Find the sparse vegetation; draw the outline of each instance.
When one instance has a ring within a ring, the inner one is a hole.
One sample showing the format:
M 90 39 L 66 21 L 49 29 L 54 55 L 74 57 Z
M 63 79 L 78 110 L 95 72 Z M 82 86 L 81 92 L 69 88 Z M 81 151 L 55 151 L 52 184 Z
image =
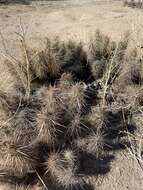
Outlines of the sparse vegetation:
M 66 42 L 62 42 L 57 38 L 52 41 L 48 39 L 44 50 L 39 52 L 38 54 L 24 46 L 23 50 L 25 54 L 21 62 L 5 56 L 6 61 L 1 63 L 0 98 L 0 181 L 14 189 L 36 189 L 34 185 L 38 183 L 37 188 L 41 183 L 41 189 L 69 189 L 80 188 L 89 189 L 89 186 L 86 188 L 84 177 L 92 174 L 94 176 L 106 174 L 110 169 L 110 163 L 114 156 L 115 150 L 119 149 L 130 148 L 130 142 L 127 134 L 134 134 L 135 129 L 139 127 L 138 123 L 135 118 L 140 117 L 143 102 L 142 97 L 142 83 L 143 79 L 142 64 L 142 59 L 138 57 L 137 51 L 134 56 L 128 50 L 129 34 L 121 41 L 117 43 L 110 40 L 110 38 L 97 31 L 95 35 L 90 41 L 88 50 L 86 52 L 82 43 L 76 43 L 72 41 Z M 5 71 L 7 74 L 7 80 L 3 79 Z M 108 160 L 106 163 L 103 159 Z M 18 183 L 18 187 L 14 186 Z
M 0 4 L 8 5 L 9 4 L 20 4 L 29 5 L 31 1 L 32 0 L 0 0 Z
M 142 0 L 124 0 L 124 5 L 127 6 L 134 8 L 143 8 L 143 4 Z

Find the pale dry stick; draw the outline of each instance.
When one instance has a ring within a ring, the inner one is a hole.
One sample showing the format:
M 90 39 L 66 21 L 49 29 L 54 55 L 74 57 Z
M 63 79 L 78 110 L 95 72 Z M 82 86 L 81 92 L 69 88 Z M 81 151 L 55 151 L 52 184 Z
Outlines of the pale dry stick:
M 9 56 L 10 57 L 14 60 L 16 60 L 14 61 L 18 63 L 19 61 L 14 57 L 10 54 L 7 48 L 6 42 L 3 34 L 1 30 L 0 32 L 0 36 L 2 41 L 2 43 L 4 50 L 5 53 L 4 54 Z
M 112 80 L 111 79 L 111 84 L 112 84 L 120 72 L 121 70 L 121 65 L 116 72 Z M 118 62 L 115 66 L 115 67 L 118 66 Z
M 9 122 L 15 117 L 19 110 L 21 106 L 21 102 L 22 98 L 21 98 L 18 106 L 16 111 L 15 112 L 12 117 L 11 117 L 6 121 L 1 125 L 4 126 L 5 125 Z M 1 127 L 0 126 L 0 128 L 1 128 Z
M 132 134 L 129 132 L 123 132 L 133 138 L 137 138 L 135 139 L 139 141 L 142 139 L 143 141 L 143 135 L 140 135 L 142 136 L 135 134 L 137 135 Z
M 22 40 L 22 44 L 25 56 L 25 58 L 27 66 L 26 68 L 27 72 L 27 94 L 26 92 L 27 96 L 28 101 L 29 100 L 31 89 L 31 85 L 30 72 L 29 73 L 30 68 L 30 64 L 27 51 L 26 48 L 25 40 Z
M 25 58 L 26 64 L 27 79 L 27 89 L 26 90 L 27 100 L 29 100 L 31 90 L 31 86 L 30 73 L 30 62 L 27 50 L 26 41 L 26 35 L 25 37 L 26 34 L 24 30 L 24 28 L 22 24 L 21 20 L 20 18 L 20 22 L 21 34 L 18 35 L 21 37 L 21 42 Z
M 142 50 L 143 44 L 143 40 L 142 36 L 143 32 L 142 34 L 143 28 L 142 19 L 139 15 L 136 20 L 136 24 L 135 22 L 132 26 L 133 34 L 134 45 L 136 48 L 138 52 L 138 58 L 139 60 L 143 60 L 143 48 Z M 143 74 L 143 65 L 141 65 L 141 71 Z M 140 77 L 140 85 L 142 85 L 142 80 Z
M 109 68 L 106 73 L 105 76 L 107 76 L 104 87 L 103 97 L 102 102 L 103 109 L 105 105 L 105 98 L 108 87 L 108 83 L 110 79 L 111 74 L 113 66 L 113 63 L 116 56 L 119 44 L 117 44 L 115 51 L 110 63 Z
M 143 139 L 143 134 L 142 134 L 140 139 L 139 142 L 139 153 L 138 151 L 139 157 L 142 161 L 143 163 L 142 154 L 142 149 L 141 151 L 142 147 Z
M 139 165 L 143 172 L 143 160 L 141 154 L 141 149 L 139 148 L 140 149 L 137 155 L 137 152 L 131 142 L 132 142 L 131 137 L 132 135 L 134 139 L 135 137 L 136 139 L 136 136 L 129 133 L 127 133 L 129 141 L 131 145 L 130 147 L 127 147 L 129 152 L 130 156 L 137 160 L 137 161 Z M 142 135 L 140 140 L 143 141 L 142 137 Z
M 8 51 L 6 46 L 5 39 L 1 31 L 0 30 L 0 34 L 2 42 L 3 47 L 6 54 L 8 54 Z
M 143 160 L 140 155 L 138 155 L 137 156 L 136 151 L 134 148 L 133 150 L 133 145 L 132 148 L 129 149 L 128 148 L 129 154 L 130 156 L 137 160 L 137 161 L 139 165 L 143 172 Z
M 37 176 L 40 181 L 46 190 L 48 190 L 48 188 L 39 174 L 35 169 L 35 171 Z
M 29 190 L 30 185 L 26 186 L 28 187 L 22 186 L 18 186 L 20 185 L 16 184 L 15 190 L 19 190 L 20 189 L 25 190 Z
M 131 157 L 132 158 L 134 159 L 132 160 L 137 160 L 137 161 L 141 168 L 142 170 L 141 164 L 136 155 L 136 151 L 133 146 L 131 142 L 132 142 L 130 135 L 129 133 L 128 135 L 128 139 L 131 145 L 130 147 L 127 147 L 129 154 Z
M 25 60 L 26 66 L 26 78 L 27 82 L 25 90 L 26 90 L 27 103 L 28 101 L 29 103 L 30 94 L 31 90 L 31 86 L 30 71 L 30 57 L 29 59 L 26 43 L 26 30 L 25 32 L 24 27 L 22 23 L 21 19 L 20 17 L 20 22 L 19 26 L 20 26 L 21 33 L 15 32 L 21 39 L 21 46 L 23 50 Z
M 7 54 L 1 53 L 0 54 L 2 56 L 11 63 L 14 67 L 17 74 L 18 75 L 22 82 L 23 86 L 25 89 L 26 91 L 26 86 L 23 81 L 21 75 L 17 69 L 15 65 L 16 64 L 19 62 L 11 56 Z
M 17 70 L 15 65 L 19 63 L 19 61 L 11 55 L 9 54 L 7 49 L 4 37 L 1 31 L 0 30 L 0 34 L 2 41 L 5 52 L 6 53 L 1 53 L 1 55 L 9 61 L 10 61 L 10 62 L 13 66 L 14 67 L 16 72 L 20 78 L 23 84 L 23 86 L 25 90 L 25 92 L 27 92 L 27 85 L 29 87 L 29 85 L 27 84 L 25 85 L 21 76 L 21 75 L 18 70 Z M 21 30 L 23 34 L 24 37 L 25 35 L 25 33 L 23 29 L 21 29 Z M 28 80 L 29 78 L 28 76 L 27 79 L 28 77 L 27 81 L 30 81 Z M 26 54 L 27 55 L 27 52 L 26 50 Z M 29 68 L 26 69 L 29 70 Z M 27 66 L 29 65 L 28 63 Z M 26 56 L 26 58 L 28 57 Z M 29 89 L 31 88 L 28 88 Z

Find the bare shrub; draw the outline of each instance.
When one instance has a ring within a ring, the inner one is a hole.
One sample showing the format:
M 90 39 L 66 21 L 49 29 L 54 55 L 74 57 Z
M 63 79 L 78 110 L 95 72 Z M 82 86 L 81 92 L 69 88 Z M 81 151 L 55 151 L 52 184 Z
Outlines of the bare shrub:
M 122 39 L 117 43 L 116 43 L 109 38 L 110 37 L 104 35 L 99 31 L 97 30 L 94 37 L 91 38 L 89 48 L 89 57 L 91 69 L 93 75 L 95 80 L 100 79 L 106 75 L 106 71 L 107 71 L 111 65 L 110 63 L 112 62 L 112 68 L 110 68 L 112 70 L 111 73 L 110 80 L 112 80 L 111 78 L 115 78 L 118 73 L 118 71 L 122 62 L 124 58 L 125 53 L 128 46 L 129 37 L 129 33 L 126 33 L 123 39 Z M 105 76 L 106 78 L 108 77 L 106 76 Z

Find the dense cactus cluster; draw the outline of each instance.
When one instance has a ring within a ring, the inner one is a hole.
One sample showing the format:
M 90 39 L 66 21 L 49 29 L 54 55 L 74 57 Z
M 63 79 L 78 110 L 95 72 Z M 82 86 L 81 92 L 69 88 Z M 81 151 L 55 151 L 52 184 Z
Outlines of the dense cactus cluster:
M 57 38 L 51 41 L 48 38 L 45 49 L 38 53 L 38 54 L 31 50 L 26 49 L 26 60 L 24 56 L 22 61 L 14 61 L 7 60 L 1 65 L 0 96 L 0 180 L 5 189 L 14 189 L 18 190 L 25 189 L 78 189 L 86 189 L 85 178 L 92 174 L 96 176 L 105 174 L 110 169 L 109 165 L 111 160 L 109 158 L 107 163 L 105 158 L 112 155 L 116 149 L 122 149 L 129 145 L 126 136 L 127 132 L 133 132 L 137 123 L 132 121 L 132 115 L 136 109 L 136 102 L 141 108 L 142 102 L 142 83 L 143 73 L 141 69 L 142 60 L 137 60 L 137 54 L 133 57 L 127 56 L 128 40 L 127 35 L 124 40 L 117 43 L 113 42 L 106 36 L 97 31 L 95 35 L 90 42 L 88 51 L 85 51 L 82 43 L 76 43 L 72 41 L 66 42 L 62 42 Z M 135 94 L 135 92 L 130 94 L 129 88 L 133 89 L 137 88 L 139 93 Z M 2 74 L 7 72 L 7 76 Z M 131 104 L 130 99 L 134 100 Z M 121 90 L 120 86 L 124 86 Z M 90 189 L 88 185 L 87 189 Z

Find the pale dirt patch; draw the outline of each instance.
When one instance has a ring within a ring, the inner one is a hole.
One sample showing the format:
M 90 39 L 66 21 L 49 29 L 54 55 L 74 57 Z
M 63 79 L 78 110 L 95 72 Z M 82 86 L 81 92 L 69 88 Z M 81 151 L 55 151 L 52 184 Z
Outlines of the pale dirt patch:
M 133 9 L 127 7 L 123 7 L 122 2 L 116 1 L 108 1 L 80 0 L 70 1 L 60 1 L 59 2 L 53 1 L 54 2 L 38 1 L 32 2 L 32 5 L 14 5 L 0 6 L 0 29 L 3 34 L 8 46 L 8 49 L 15 53 L 18 43 L 18 35 L 14 32 L 20 32 L 19 26 L 20 18 L 25 28 L 27 28 L 27 40 L 29 45 L 35 46 L 39 46 L 40 41 L 47 37 L 59 36 L 64 39 L 72 38 L 81 39 L 87 42 L 90 35 L 94 33 L 96 29 L 100 29 L 114 39 L 119 39 L 123 34 L 126 30 L 131 29 L 134 22 L 136 21 L 137 17 L 143 18 L 143 13 L 141 10 Z M 2 48 L 2 43 L 0 46 L 0 51 Z

